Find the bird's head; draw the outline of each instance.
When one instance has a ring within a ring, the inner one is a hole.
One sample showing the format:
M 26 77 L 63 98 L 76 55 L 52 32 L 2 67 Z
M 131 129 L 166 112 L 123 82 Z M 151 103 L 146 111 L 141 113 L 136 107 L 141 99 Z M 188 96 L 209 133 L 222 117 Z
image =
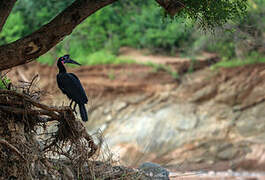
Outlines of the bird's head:
M 73 64 L 82 65 L 77 62 L 71 59 L 69 55 L 65 55 L 63 56 L 58 59 L 58 64 L 59 62 L 63 64 L 65 63 L 69 63 Z

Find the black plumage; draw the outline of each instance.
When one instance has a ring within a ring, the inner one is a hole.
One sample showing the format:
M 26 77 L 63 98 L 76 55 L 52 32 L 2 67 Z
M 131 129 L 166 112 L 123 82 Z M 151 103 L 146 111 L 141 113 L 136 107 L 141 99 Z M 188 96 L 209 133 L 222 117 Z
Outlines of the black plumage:
M 67 72 L 64 66 L 64 63 L 69 63 L 81 65 L 70 58 L 68 54 L 64 56 L 59 58 L 57 62 L 57 66 L 59 70 L 59 72 L 57 75 L 57 82 L 58 86 L 65 95 L 71 100 L 70 106 L 71 108 L 72 103 L 75 102 L 74 109 L 75 110 L 77 103 L 79 106 L 80 114 L 83 121 L 87 121 L 88 119 L 87 112 L 85 106 L 85 105 L 88 101 L 84 88 L 82 86 L 80 81 L 76 75 L 72 73 L 67 73 Z

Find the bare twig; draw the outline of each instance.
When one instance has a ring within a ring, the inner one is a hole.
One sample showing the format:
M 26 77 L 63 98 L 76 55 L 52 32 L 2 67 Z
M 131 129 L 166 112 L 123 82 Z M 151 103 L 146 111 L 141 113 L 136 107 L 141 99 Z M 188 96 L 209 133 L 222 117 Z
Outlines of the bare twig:
M 4 74 L 0 74 L 1 79 L 7 75 L 12 69 L 8 69 Z
M 32 100 L 33 99 L 29 96 L 21 93 L 19 93 L 15 91 L 13 91 L 1 89 L 0 92 L 0 94 L 8 94 L 19 97 L 23 98 L 25 101 L 29 102 L 35 106 L 42 109 L 49 111 L 64 112 L 67 110 L 71 110 L 70 109 L 69 107 L 60 107 L 62 108 L 48 106 L 40 103 L 36 101 Z
M 56 114 L 56 113 L 52 111 L 42 110 L 37 110 L 27 109 L 29 110 L 18 108 L 7 106 L 0 105 L 0 109 L 2 109 L 6 111 L 8 111 L 12 113 L 24 114 L 25 113 L 32 115 L 47 115 L 53 118 L 55 119 L 53 120 L 60 119 L 60 116 Z
M 25 161 L 27 161 L 20 151 L 14 146 L 9 143 L 5 140 L 4 139 L 0 139 L 0 144 L 3 144 L 4 145 L 13 151 L 21 158 Z
M 31 88 L 35 82 L 35 81 L 39 76 L 37 73 L 32 79 L 30 83 L 29 82 L 28 93 L 29 93 Z

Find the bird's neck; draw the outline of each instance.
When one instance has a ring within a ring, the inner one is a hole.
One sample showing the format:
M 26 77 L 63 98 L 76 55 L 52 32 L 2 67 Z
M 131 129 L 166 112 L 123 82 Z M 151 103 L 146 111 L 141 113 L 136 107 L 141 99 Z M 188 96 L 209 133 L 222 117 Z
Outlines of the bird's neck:
M 59 68 L 59 73 L 66 73 L 66 69 L 63 64 L 62 62 L 58 61 L 57 64 L 58 70 Z

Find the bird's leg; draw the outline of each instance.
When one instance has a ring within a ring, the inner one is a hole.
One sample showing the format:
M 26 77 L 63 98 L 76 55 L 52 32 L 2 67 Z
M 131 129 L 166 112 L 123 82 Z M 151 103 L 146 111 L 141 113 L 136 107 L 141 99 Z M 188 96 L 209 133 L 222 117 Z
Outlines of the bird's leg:
M 71 100 L 69 107 L 72 108 L 72 106 L 73 100 Z
M 75 103 L 74 108 L 75 109 L 73 109 L 76 114 L 77 114 L 76 109 L 77 103 Z
M 71 101 L 69 106 L 77 115 L 76 108 L 76 103 L 72 100 Z M 72 107 L 73 101 L 74 103 L 74 108 L 72 108 Z

